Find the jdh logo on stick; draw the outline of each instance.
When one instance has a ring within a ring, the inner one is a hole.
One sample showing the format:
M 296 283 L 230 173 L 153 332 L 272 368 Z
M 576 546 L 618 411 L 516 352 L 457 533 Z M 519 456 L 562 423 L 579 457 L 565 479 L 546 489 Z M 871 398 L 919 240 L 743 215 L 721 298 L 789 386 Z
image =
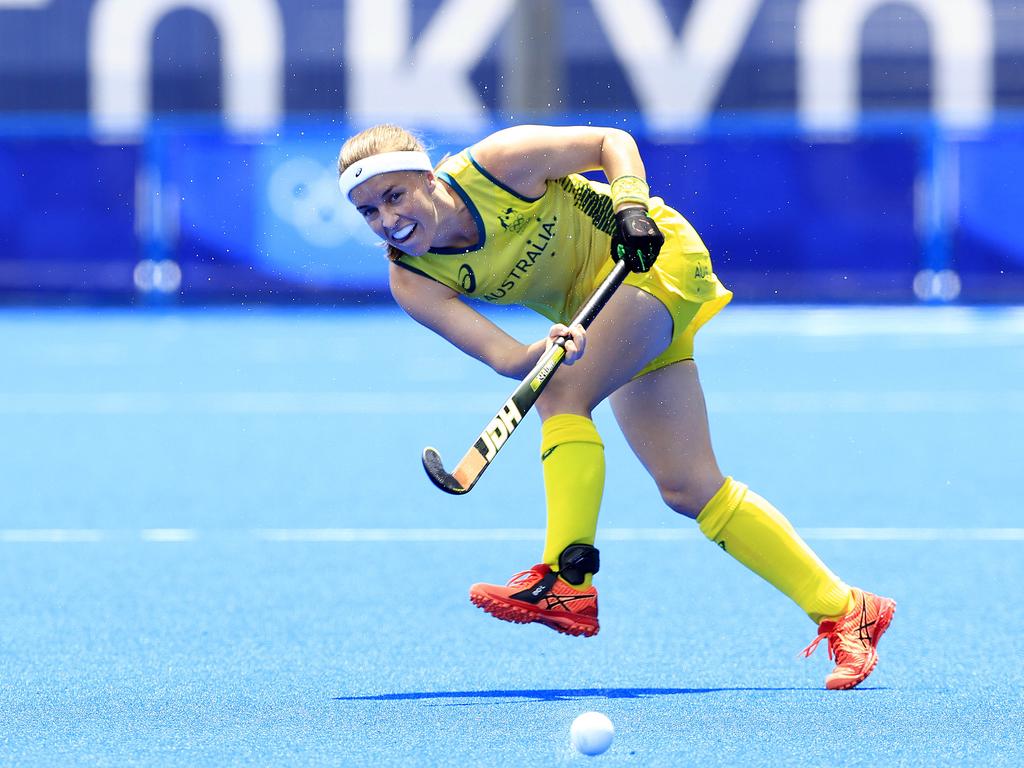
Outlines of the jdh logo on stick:
M 489 464 L 493 458 L 522 418 L 521 413 L 511 397 L 503 406 L 499 412 L 481 434 L 477 446 L 480 450 L 480 443 L 484 443 L 480 451 Z

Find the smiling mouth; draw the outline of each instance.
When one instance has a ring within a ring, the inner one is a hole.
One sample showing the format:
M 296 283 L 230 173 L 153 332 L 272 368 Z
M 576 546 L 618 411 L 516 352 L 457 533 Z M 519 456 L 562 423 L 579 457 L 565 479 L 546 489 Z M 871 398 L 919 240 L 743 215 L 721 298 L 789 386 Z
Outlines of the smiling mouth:
M 401 228 L 392 232 L 391 235 L 392 242 L 399 244 L 403 243 L 409 239 L 416 227 L 416 224 L 409 224 Z

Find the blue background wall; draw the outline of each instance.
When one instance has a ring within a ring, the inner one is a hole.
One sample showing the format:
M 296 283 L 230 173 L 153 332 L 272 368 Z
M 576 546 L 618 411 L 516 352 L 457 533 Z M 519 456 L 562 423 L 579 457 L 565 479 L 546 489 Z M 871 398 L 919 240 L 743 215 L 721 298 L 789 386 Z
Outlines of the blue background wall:
M 604 123 L 628 127 L 640 141 L 653 189 L 690 218 L 711 248 L 718 272 L 742 300 L 907 302 L 916 300 L 1019 301 L 1024 295 L 1024 249 L 1016 216 L 1024 191 L 1024 77 L 1024 19 L 1011 1 L 981 2 L 991 26 L 989 114 L 965 127 L 934 109 L 933 63 L 943 55 L 925 12 L 913 3 L 880 3 L 859 28 L 858 117 L 843 130 L 815 130 L 800 113 L 799 32 L 801 4 L 795 0 L 753 2 L 751 20 L 705 114 L 666 127 L 642 96 L 622 50 L 617 50 L 591 1 L 561 2 L 551 29 L 524 33 L 509 16 L 466 70 L 481 116 L 471 125 L 446 112 L 445 95 L 423 94 L 423 105 L 402 100 L 401 122 L 423 131 L 435 156 L 459 149 L 494 128 L 525 120 Z M 97 19 L 119 1 L 36 0 L 0 10 L 0 301 L 124 301 L 147 297 L 189 302 L 254 300 L 359 301 L 386 298 L 382 252 L 336 193 L 334 159 L 343 138 L 372 120 L 353 90 L 360 60 L 350 49 L 360 2 L 282 0 L 251 5 L 275 9 L 282 56 L 279 113 L 257 130 L 241 131 L 225 111 L 225 33 L 207 3 L 166 3 L 147 41 L 146 113 L 132 130 L 110 132 L 97 103 Z M 541 110 L 518 109 L 505 84 L 530 50 L 544 41 L 552 51 L 553 103 Z M 408 72 L 426 66 L 420 46 L 458 0 L 389 0 L 378 5 L 409 13 Z M 677 44 L 702 3 L 683 0 L 644 0 Z M 157 0 L 140 0 L 136 7 L 157 7 Z

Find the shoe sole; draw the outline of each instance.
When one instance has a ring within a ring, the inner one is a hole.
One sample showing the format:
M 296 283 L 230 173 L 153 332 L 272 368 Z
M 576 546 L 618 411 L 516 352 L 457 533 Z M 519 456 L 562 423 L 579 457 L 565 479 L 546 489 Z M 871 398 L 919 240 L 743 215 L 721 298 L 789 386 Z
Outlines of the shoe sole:
M 846 681 L 839 685 L 831 686 L 826 684 L 827 690 L 848 690 L 860 684 L 874 671 L 878 662 L 877 648 L 882 636 L 889 627 L 895 614 L 896 608 L 896 602 L 888 598 L 886 603 L 880 611 L 875 624 L 875 633 L 872 639 L 872 659 L 861 675 L 857 679 Z
M 560 633 L 572 636 L 591 637 L 599 633 L 599 624 L 596 618 L 582 617 L 572 617 L 564 613 L 557 614 L 524 604 L 510 603 L 481 593 L 471 592 L 470 599 L 472 603 L 494 617 L 504 621 L 520 624 L 539 623 Z

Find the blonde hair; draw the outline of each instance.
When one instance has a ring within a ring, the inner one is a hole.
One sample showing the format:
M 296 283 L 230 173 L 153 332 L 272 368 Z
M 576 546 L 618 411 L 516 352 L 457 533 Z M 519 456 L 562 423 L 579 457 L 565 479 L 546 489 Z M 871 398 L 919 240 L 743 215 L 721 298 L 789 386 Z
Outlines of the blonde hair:
M 399 151 L 425 151 L 424 145 L 414 134 L 399 126 L 392 124 L 379 124 L 364 130 L 348 139 L 341 148 L 337 162 L 339 176 L 348 167 L 354 163 L 376 154 Z
M 408 130 L 393 124 L 379 124 L 364 130 L 348 139 L 341 148 L 337 162 L 337 168 L 339 176 L 351 165 L 370 156 L 387 152 L 402 151 L 426 151 L 423 142 Z M 391 261 L 395 261 L 404 253 L 391 245 L 387 245 L 387 256 Z

